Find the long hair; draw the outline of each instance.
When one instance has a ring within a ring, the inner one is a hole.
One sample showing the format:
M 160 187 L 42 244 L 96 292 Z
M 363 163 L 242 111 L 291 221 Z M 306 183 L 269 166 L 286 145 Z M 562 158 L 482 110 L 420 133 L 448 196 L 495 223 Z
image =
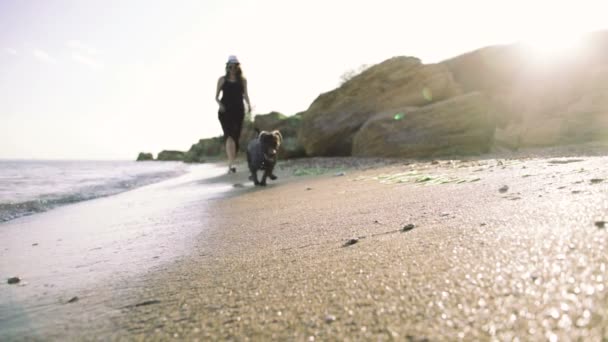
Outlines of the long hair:
M 240 66 L 240 64 L 236 64 L 236 78 L 238 83 L 242 84 L 244 83 L 243 78 L 242 70 Z M 227 63 L 225 69 L 225 75 L 226 79 L 228 79 L 230 70 L 229 71 L 230 63 Z

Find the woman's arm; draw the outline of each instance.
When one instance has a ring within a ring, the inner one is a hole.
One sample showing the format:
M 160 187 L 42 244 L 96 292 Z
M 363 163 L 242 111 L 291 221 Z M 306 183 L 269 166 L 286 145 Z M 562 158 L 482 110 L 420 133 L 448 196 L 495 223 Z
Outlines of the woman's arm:
M 217 83 L 216 94 L 215 98 L 220 108 L 220 112 L 221 110 L 223 112 L 225 109 L 223 105 L 220 100 L 219 95 L 224 83 L 224 76 L 223 76 L 219 78 Z
M 247 105 L 249 114 L 250 112 L 251 114 L 251 107 L 250 100 L 248 94 L 247 85 L 247 81 L 244 77 L 243 79 L 243 96 Z

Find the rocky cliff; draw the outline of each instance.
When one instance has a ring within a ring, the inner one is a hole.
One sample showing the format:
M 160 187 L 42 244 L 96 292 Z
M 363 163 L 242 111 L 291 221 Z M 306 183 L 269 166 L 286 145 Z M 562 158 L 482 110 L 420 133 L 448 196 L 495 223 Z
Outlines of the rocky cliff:
M 608 32 L 597 32 L 588 35 L 582 40 L 580 49 L 548 60 L 539 60 L 528 46 L 520 44 L 487 47 L 435 64 L 424 65 L 414 57 L 395 57 L 374 66 L 354 77 L 335 90 L 320 95 L 303 114 L 298 135 L 299 141 L 309 156 L 347 155 L 416 157 L 462 153 L 480 153 L 497 146 L 512 148 L 567 144 L 608 138 Z

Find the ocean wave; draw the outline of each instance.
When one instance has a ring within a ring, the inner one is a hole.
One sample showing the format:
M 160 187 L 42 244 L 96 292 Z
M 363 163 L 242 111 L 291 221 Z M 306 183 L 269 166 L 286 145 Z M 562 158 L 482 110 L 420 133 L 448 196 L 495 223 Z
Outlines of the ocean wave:
M 15 219 L 21 217 L 46 211 L 61 206 L 98 198 L 110 196 L 136 188 L 155 183 L 184 174 L 186 170 L 174 170 L 144 174 L 126 179 L 107 179 L 101 184 L 85 186 L 74 191 L 65 193 L 45 194 L 34 200 L 30 200 L 19 202 L 0 203 L 0 223 Z

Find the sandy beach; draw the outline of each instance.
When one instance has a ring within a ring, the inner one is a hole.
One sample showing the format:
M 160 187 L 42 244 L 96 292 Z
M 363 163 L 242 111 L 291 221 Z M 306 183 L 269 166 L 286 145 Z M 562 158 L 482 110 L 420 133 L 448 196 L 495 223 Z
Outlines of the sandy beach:
M 200 212 L 206 213 L 195 236 L 189 240 L 188 253 L 151 268 L 136 277 L 110 278 L 80 290 L 77 302 L 55 304 L 52 320 L 16 332 L 8 339 L 73 340 L 316 340 L 579 340 L 599 341 L 608 337 L 606 253 L 608 238 L 604 221 L 608 221 L 608 156 L 563 150 L 556 152 L 423 161 L 340 158 L 319 158 L 282 162 L 277 171 L 279 180 L 264 188 L 251 186 L 242 163 L 236 175 L 223 175 L 189 183 L 190 190 L 214 183 L 233 187 L 220 197 L 204 201 L 192 201 L 171 224 L 201 220 Z

